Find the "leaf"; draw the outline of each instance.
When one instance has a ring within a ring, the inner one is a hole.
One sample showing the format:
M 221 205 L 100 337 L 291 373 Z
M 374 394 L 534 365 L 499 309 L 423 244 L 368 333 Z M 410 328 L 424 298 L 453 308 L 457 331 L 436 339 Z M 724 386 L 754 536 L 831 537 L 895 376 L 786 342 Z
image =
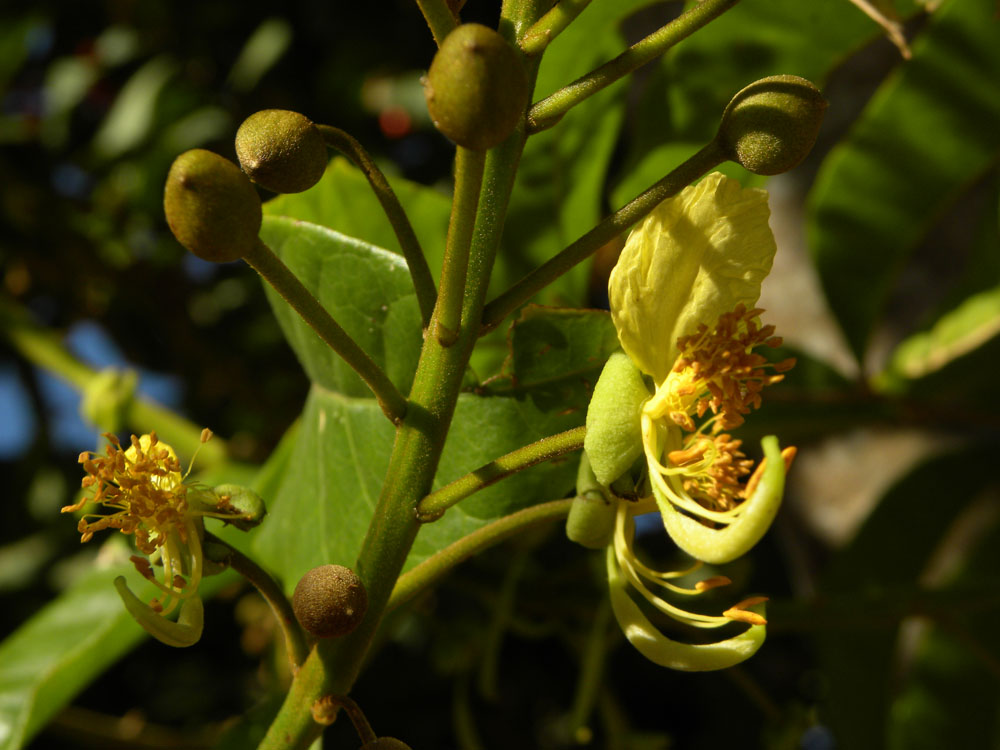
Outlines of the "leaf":
M 489 384 L 485 390 L 493 395 L 528 394 L 541 409 L 585 411 L 592 391 L 609 356 L 620 348 L 616 332 L 609 313 L 605 311 L 558 308 L 526 305 L 511 327 L 508 336 L 508 354 L 501 378 Z
M 363 173 L 339 155 L 331 161 L 323 177 L 317 185 L 305 192 L 278 196 L 264 205 L 265 216 L 285 216 L 323 226 L 397 254 L 402 252 L 394 232 Z M 436 281 L 439 277 L 450 212 L 450 197 L 438 191 L 391 175 L 386 176 L 406 213 L 423 248 Z
M 320 564 L 335 563 L 353 567 L 376 505 L 388 464 L 395 431 L 372 399 L 350 399 L 314 384 L 302 416 L 298 438 L 283 483 L 270 504 L 269 518 L 259 529 L 254 545 L 258 561 L 277 574 L 290 591 L 304 572 Z M 461 394 L 434 484 L 435 489 L 526 443 L 582 424 L 582 413 L 552 414 L 539 409 L 529 398 L 489 397 Z M 423 527 L 406 564 L 408 568 L 491 520 L 537 502 L 563 496 L 573 486 L 576 462 L 554 461 L 530 469 L 474 495 L 446 513 L 443 519 Z
M 971 449 L 948 453 L 925 462 L 894 485 L 883 498 L 852 542 L 835 557 L 824 576 L 822 590 L 827 599 L 840 595 L 852 596 L 860 623 L 865 623 L 865 600 L 881 601 L 884 597 L 897 596 L 911 589 L 929 562 L 945 532 L 971 500 L 986 484 L 995 481 L 989 446 L 977 446 Z M 822 670 L 828 687 L 826 714 L 840 747 L 879 750 L 885 746 L 891 674 L 899 621 L 890 619 L 881 624 L 877 618 L 870 624 L 852 627 L 824 627 L 816 636 Z
M 1000 118 L 1000 104 L 996 84 L 1000 69 L 1000 46 L 996 45 L 994 13 L 988 3 L 951 1 L 937 10 L 913 45 L 913 58 L 879 89 L 850 133 L 827 157 L 809 198 L 809 239 L 828 299 L 856 354 L 863 353 L 896 279 L 913 249 L 935 219 L 968 185 L 993 164 L 1000 146 L 1000 131 L 994 125 Z
M 127 560 L 128 549 L 117 536 L 110 541 L 118 547 L 113 565 L 91 569 L 0 644 L 0 750 L 19 749 L 83 688 L 147 636 L 125 609 L 112 583 L 117 576 L 125 576 L 131 589 L 145 602 L 159 592 L 140 576 Z M 198 592 L 207 597 L 232 580 L 231 572 L 203 580 Z
M 422 326 L 416 298 L 405 262 L 397 255 L 317 225 L 281 217 L 270 216 L 265 219 L 261 233 L 262 239 L 288 266 L 344 329 L 387 374 L 394 384 L 404 393 L 409 392 L 422 341 Z M 356 397 L 368 397 L 372 393 L 354 371 L 320 339 L 316 333 L 268 286 L 268 297 L 284 333 L 310 379 L 327 389 Z
M 908 666 L 908 681 L 893 702 L 889 718 L 889 740 L 886 746 L 892 750 L 929 750 L 945 747 L 995 747 L 998 707 L 1000 703 L 1000 683 L 997 679 L 997 666 L 1000 662 L 1000 643 L 997 639 L 995 625 L 1000 608 L 993 572 L 1000 564 L 1000 530 L 994 504 L 986 503 L 968 510 L 978 529 L 974 547 L 967 539 L 953 551 L 961 555 L 961 568 L 947 583 L 948 590 L 975 592 L 955 601 L 965 612 L 944 610 L 936 616 Z
M 981 396 L 996 389 L 996 369 L 983 364 L 995 364 L 999 361 L 997 339 L 1000 334 L 1000 285 L 990 290 L 971 296 L 952 311 L 944 315 L 928 330 L 912 335 L 897 347 L 885 372 L 879 379 L 879 387 L 892 393 L 917 391 L 930 397 L 942 395 L 968 398 L 971 392 Z
M 0 731 L 0 748 L 5 750 L 22 747 L 46 722 L 98 673 L 142 640 L 144 633 L 124 609 L 112 583 L 118 575 L 128 575 L 132 586 L 140 586 L 141 578 L 129 563 L 101 570 L 92 570 L 0 644 Z
M 289 590 L 310 567 L 331 562 L 353 567 L 375 507 L 387 467 L 395 430 L 371 399 L 352 399 L 313 385 L 302 417 L 297 438 L 278 491 L 268 500 L 269 516 L 258 532 L 254 544 L 257 560 L 279 575 Z M 591 310 L 558 310 L 529 306 L 512 328 L 506 376 L 479 394 L 460 394 L 433 488 L 437 488 L 525 444 L 583 424 L 590 389 L 606 359 L 618 344 L 608 313 Z M 538 502 L 562 497 L 575 485 L 576 458 L 546 462 L 486 488 L 449 510 L 442 519 L 422 528 L 405 566 L 409 567 L 492 520 Z

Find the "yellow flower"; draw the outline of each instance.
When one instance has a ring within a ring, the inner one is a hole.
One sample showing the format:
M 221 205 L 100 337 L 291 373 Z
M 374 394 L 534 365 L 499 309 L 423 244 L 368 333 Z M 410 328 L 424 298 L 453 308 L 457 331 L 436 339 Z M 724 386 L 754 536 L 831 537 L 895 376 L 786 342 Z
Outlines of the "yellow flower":
M 772 364 L 753 349 L 780 345 L 772 327 L 761 325 L 755 304 L 774 257 L 775 242 L 768 226 L 767 193 L 743 188 L 736 182 L 716 172 L 657 207 L 631 234 L 608 283 L 611 312 L 624 353 L 611 358 L 595 389 L 588 415 L 585 449 L 598 484 L 610 486 L 643 455 L 647 471 L 636 500 L 616 499 L 613 541 L 606 554 L 613 609 L 629 640 L 652 661 L 679 669 L 717 669 L 746 659 L 763 641 L 765 620 L 758 610 L 762 598 L 747 599 L 719 616 L 695 614 L 670 604 L 657 591 L 692 596 L 730 581 L 716 577 L 686 589 L 671 582 L 703 564 L 729 562 L 749 550 L 764 534 L 780 505 L 786 468 L 795 450 L 780 451 L 775 437 L 763 440 L 765 458 L 756 469 L 730 434 L 760 402 L 762 388 L 781 379 L 794 360 Z M 671 539 L 697 561 L 695 568 L 680 573 L 655 571 L 641 562 L 633 550 L 634 516 L 658 509 Z M 628 594 L 629 586 L 663 614 L 698 628 L 716 628 L 736 620 L 752 625 L 744 634 L 714 644 L 694 646 L 672 641 L 656 630 Z
M 88 513 L 82 516 L 78 524 L 82 542 L 87 542 L 99 531 L 110 528 L 134 536 L 136 548 L 147 557 L 135 555 L 131 559 L 137 570 L 163 593 L 146 606 L 129 591 L 121 577 L 114 583 L 127 609 L 154 636 L 170 645 L 185 646 L 198 641 L 202 627 L 202 607 L 197 590 L 203 574 L 203 517 L 208 516 L 234 521 L 246 518 L 245 514 L 232 506 L 230 496 L 186 482 L 190 468 L 184 474 L 173 447 L 159 441 L 155 432 L 140 437 L 132 436 L 130 447 L 123 449 L 117 437 L 109 433 L 104 435 L 108 442 L 103 455 L 90 452 L 81 453 L 79 459 L 86 473 L 81 485 L 89 490 L 79 502 L 61 508 L 62 512 L 75 512 L 92 503 L 112 511 L 106 514 Z M 176 623 L 164 618 L 179 605 L 182 609 Z M 153 565 L 163 566 L 162 581 L 153 572 Z M 203 444 L 212 436 L 208 429 L 202 432 Z

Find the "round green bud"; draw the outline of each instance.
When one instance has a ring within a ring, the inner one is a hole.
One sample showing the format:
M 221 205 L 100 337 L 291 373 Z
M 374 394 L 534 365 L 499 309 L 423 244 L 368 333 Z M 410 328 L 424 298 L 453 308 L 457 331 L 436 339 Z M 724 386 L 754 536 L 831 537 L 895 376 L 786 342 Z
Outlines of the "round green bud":
M 360 750 L 411 750 L 410 746 L 400 740 L 390 737 L 380 737 L 371 742 L 365 743 Z
M 485 150 L 499 144 L 511 133 L 526 110 L 529 94 L 528 79 L 518 54 L 497 32 L 485 26 L 470 23 L 458 26 L 447 36 L 435 56 L 423 84 L 429 112 L 436 128 L 456 144 L 474 150 Z
M 217 500 L 216 509 L 223 514 L 217 517 L 243 531 L 247 531 L 259 525 L 267 514 L 266 506 L 262 498 L 250 488 L 234 484 L 224 484 L 213 487 L 212 493 Z
M 246 119 L 237 131 L 235 146 L 240 165 L 252 181 L 273 192 L 280 193 L 295 193 L 307 190 L 319 181 L 327 166 L 327 149 L 324 139 L 314 124 L 304 116 L 294 111 L 270 109 L 257 112 Z
M 827 104 L 818 88 L 806 79 L 791 75 L 777 75 L 758 80 L 737 93 L 724 111 L 717 139 L 729 159 L 738 163 L 755 174 L 772 175 L 784 172 L 798 165 L 806 156 L 814 145 Z
M 330 564 L 317 567 L 307 572 L 300 580 L 295 589 L 292 602 L 293 610 L 299 622 L 306 631 L 319 638 L 339 637 L 352 632 L 362 620 L 367 609 L 367 593 L 359 577 L 351 570 L 343 566 Z
M 257 241 L 262 219 L 261 201 L 250 180 L 235 164 L 217 154 L 201 149 L 193 149 L 179 155 L 170 168 L 164 191 L 164 209 L 169 227 L 180 244 L 202 259 L 213 262 L 231 262 L 249 253 Z

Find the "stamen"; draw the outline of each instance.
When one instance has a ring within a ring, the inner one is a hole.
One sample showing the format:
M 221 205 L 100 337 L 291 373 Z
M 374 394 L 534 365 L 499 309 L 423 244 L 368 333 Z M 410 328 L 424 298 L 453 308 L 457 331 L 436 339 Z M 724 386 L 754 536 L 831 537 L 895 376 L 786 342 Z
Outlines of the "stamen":
M 748 607 L 768 601 L 767 597 L 758 596 L 743 600 L 724 612 L 723 616 L 734 621 L 744 622 L 753 625 L 767 625 L 767 620 L 759 614 L 747 610 Z

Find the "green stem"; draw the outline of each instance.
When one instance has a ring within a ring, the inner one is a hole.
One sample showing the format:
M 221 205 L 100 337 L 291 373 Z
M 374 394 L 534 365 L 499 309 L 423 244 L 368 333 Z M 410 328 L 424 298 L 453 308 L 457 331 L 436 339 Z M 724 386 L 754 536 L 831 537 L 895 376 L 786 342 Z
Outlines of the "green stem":
M 486 152 L 457 147 L 455 162 L 455 183 L 451 214 L 444 255 L 440 292 L 432 323 L 432 330 L 442 345 L 451 346 L 457 338 L 461 317 L 467 274 L 471 239 L 478 206 L 485 163 Z
M 425 255 L 409 219 L 384 174 L 361 144 L 346 132 L 338 128 L 321 124 L 316 126 L 327 144 L 344 155 L 363 172 L 382 207 L 394 231 L 408 266 L 414 286 L 424 326 L 429 324 L 436 297 L 435 285 Z
M 399 577 L 387 605 L 387 609 L 394 609 L 406 603 L 441 580 L 452 568 L 473 556 L 535 526 L 564 517 L 568 514 L 573 498 L 569 498 L 536 505 L 511 514 L 480 528 L 436 553 Z
M 536 56 L 541 54 L 547 47 L 589 4 L 592 0 L 561 0 L 532 26 L 520 40 L 520 47 L 527 56 Z
M 415 0 L 429 27 L 436 43 L 439 47 L 447 36 L 458 24 L 456 15 L 446 0 Z
M 580 744 L 588 744 L 591 734 L 588 725 L 603 684 L 604 665 L 608 649 L 608 641 L 607 637 L 612 611 L 609 597 L 602 597 L 587 637 L 581 660 L 581 672 L 578 680 L 570 714 L 569 727 L 572 740 Z
M 275 254 L 260 240 L 243 259 L 260 274 L 325 342 L 356 371 L 373 392 L 383 412 L 394 424 L 399 424 L 407 412 L 407 402 L 385 373 L 357 344 L 339 325 L 313 295 Z
M 506 561 L 504 574 L 499 593 L 495 601 L 489 625 L 482 637 L 483 660 L 478 675 L 478 686 L 480 695 L 492 702 L 497 701 L 500 696 L 498 687 L 500 656 L 504 635 L 514 617 L 517 588 L 523 575 L 530 557 L 531 547 L 525 544 L 516 545 L 510 558 Z
M 535 133 L 553 126 L 569 109 L 664 53 L 671 47 L 686 38 L 736 4 L 740 0 L 704 0 L 674 20 L 633 45 L 619 56 L 533 105 L 528 112 L 529 133 Z
M 664 200 L 673 196 L 703 174 L 727 159 L 718 144 L 712 141 L 666 176 L 623 207 L 607 217 L 591 230 L 548 261 L 528 274 L 502 294 L 487 304 L 484 309 L 482 333 L 486 333 L 496 327 L 504 318 L 530 299 L 535 294 L 580 263 L 605 244 L 643 218 Z
M 225 541 L 209 532 L 205 532 L 206 542 L 224 547 L 230 567 L 249 581 L 257 590 L 272 609 L 285 640 L 286 652 L 294 675 L 309 654 L 303 632 L 296 619 L 290 603 L 278 583 L 263 569 L 250 558 Z
M 3 321 L 3 332 L 10 342 L 27 360 L 57 376 L 79 391 L 86 391 L 91 382 L 101 374 L 69 352 L 59 336 L 35 323 L 29 313 L 13 302 L 5 298 L 0 300 L 0 317 Z M 205 445 L 201 441 L 201 427 L 170 410 L 145 398 L 133 397 L 126 407 L 125 422 L 139 433 L 156 431 L 163 440 L 174 447 L 182 455 L 190 456 L 200 448 L 199 465 L 205 467 L 219 465 L 227 459 L 227 447 L 225 441 L 217 437 Z
M 540 440 L 504 455 L 424 497 L 417 506 L 417 515 L 420 521 L 427 522 L 439 519 L 447 509 L 476 492 L 516 473 L 542 462 L 583 448 L 586 427 L 582 426 Z
M 368 593 L 368 612 L 356 630 L 343 638 L 320 641 L 296 675 L 283 704 L 260 746 L 260 750 L 306 748 L 322 729 L 311 717 L 310 707 L 321 695 L 347 695 L 356 679 L 419 528 L 414 511 L 418 502 L 430 491 L 463 378 L 477 336 L 486 291 L 518 165 L 526 137 L 523 121 L 506 141 L 488 152 L 478 213 L 473 230 L 459 336 L 452 346 L 444 348 L 434 335 L 425 338 L 417 368 L 406 417 L 397 430 L 387 474 L 356 565 Z M 501 13 L 500 32 L 509 36 L 519 26 L 537 19 L 532 1 L 519 0 L 520 17 L 508 15 L 507 2 Z M 537 66 L 526 65 L 533 77 Z

